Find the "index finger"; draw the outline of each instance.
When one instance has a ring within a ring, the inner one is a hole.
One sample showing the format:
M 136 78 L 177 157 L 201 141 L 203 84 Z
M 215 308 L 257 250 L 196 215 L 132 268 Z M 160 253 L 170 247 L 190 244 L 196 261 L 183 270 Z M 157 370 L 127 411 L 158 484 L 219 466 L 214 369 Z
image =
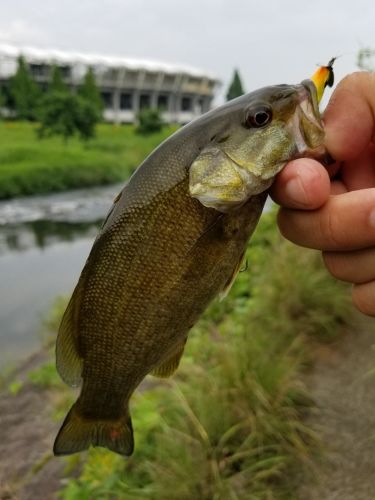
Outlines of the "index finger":
M 280 230 L 284 236 L 299 245 L 325 251 L 344 251 L 365 248 L 375 245 L 375 189 L 365 189 L 331 196 L 325 205 L 319 209 L 312 211 L 292 210 L 283 208 L 279 211 L 278 220 Z

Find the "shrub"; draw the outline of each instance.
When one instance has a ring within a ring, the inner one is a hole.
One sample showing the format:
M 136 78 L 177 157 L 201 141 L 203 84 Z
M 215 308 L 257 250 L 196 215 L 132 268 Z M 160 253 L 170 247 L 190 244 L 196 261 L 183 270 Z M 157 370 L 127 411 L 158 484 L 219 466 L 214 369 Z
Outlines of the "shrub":
M 156 109 L 145 109 L 140 111 L 137 117 L 138 121 L 137 132 L 141 134 L 149 134 L 153 133 L 158 132 L 162 129 L 163 123 L 160 115 L 160 111 Z

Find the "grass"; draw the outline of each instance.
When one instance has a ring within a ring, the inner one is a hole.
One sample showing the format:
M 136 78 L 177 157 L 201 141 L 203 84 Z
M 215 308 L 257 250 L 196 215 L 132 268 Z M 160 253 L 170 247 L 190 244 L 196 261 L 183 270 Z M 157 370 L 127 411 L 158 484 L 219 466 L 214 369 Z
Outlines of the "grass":
M 70 189 L 111 183 L 121 181 L 129 176 L 134 170 L 151 151 L 175 129 L 166 126 L 161 132 L 146 136 L 138 135 L 132 125 L 117 126 L 117 125 L 102 124 L 97 127 L 97 137 L 85 145 L 76 138 L 71 139 L 66 146 L 60 138 L 37 139 L 36 134 L 37 125 L 26 122 L 15 122 L 0 122 L 0 199 L 11 198 L 17 196 L 54 192 Z
M 349 293 L 346 287 L 330 278 L 323 268 L 316 252 L 296 248 L 281 238 L 275 229 L 273 213 L 265 216 L 248 252 L 249 270 L 240 274 L 227 299 L 212 305 L 191 333 L 184 358 L 176 376 L 153 389 L 135 394 L 131 403 L 136 442 L 136 453 L 127 460 L 105 450 L 97 449 L 67 459 L 67 465 L 73 468 L 80 466 L 81 473 L 75 478 L 70 478 L 59 496 L 65 500 L 103 498 L 193 500 L 292 499 L 295 476 L 305 467 L 311 467 L 319 446 L 318 438 L 304 422 L 305 411 L 312 403 L 301 381 L 303 372 L 312 361 L 309 348 L 312 341 L 330 341 L 339 335 L 343 326 L 350 323 Z
M 55 363 L 53 362 L 49 362 L 44 364 L 32 371 L 28 372 L 28 380 L 34 385 L 43 388 L 57 388 L 61 387 L 61 380 L 56 370 Z

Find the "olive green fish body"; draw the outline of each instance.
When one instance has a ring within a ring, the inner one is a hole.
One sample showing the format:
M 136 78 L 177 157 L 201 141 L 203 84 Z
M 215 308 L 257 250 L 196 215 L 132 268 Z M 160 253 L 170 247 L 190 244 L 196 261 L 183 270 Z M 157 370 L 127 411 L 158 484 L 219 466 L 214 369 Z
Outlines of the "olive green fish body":
M 134 444 L 128 402 L 132 393 L 147 374 L 152 372 L 160 376 L 169 376 L 177 367 L 190 329 L 213 298 L 229 286 L 239 267 L 248 239 L 255 228 L 266 198 L 266 189 L 283 164 L 298 153 L 298 146 L 290 130 L 303 89 L 292 86 L 277 86 L 243 97 L 232 104 L 210 113 L 178 132 L 151 154 L 134 174 L 116 201 L 95 242 L 63 319 L 58 336 L 56 352 L 58 370 L 64 380 L 71 385 L 82 385 L 80 397 L 67 416 L 55 442 L 55 454 L 67 454 L 86 449 L 90 444 L 104 446 L 125 456 L 132 453 Z M 279 118 L 269 139 L 251 130 L 253 147 L 260 149 L 255 156 L 249 146 L 238 142 L 239 134 L 248 140 L 242 129 L 233 128 L 234 119 L 242 126 L 243 108 L 265 96 L 273 105 L 274 112 Z M 318 147 L 321 141 L 318 122 L 308 144 Z M 258 171 L 263 173 L 267 159 L 270 172 L 261 177 Z M 277 136 L 277 143 L 271 149 L 268 142 Z M 254 163 L 257 157 L 262 163 Z

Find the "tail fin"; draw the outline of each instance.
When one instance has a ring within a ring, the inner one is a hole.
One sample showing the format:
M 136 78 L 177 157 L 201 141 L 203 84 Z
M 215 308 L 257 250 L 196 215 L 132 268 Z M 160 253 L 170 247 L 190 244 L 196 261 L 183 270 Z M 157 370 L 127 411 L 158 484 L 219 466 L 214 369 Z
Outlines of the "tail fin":
M 88 449 L 90 445 L 105 447 L 112 451 L 122 455 L 129 456 L 133 453 L 134 447 L 133 431 L 131 419 L 128 410 L 120 420 L 89 420 L 80 415 L 76 402 L 67 415 L 59 432 L 55 440 L 53 451 L 56 456 L 72 454 L 78 452 Z

